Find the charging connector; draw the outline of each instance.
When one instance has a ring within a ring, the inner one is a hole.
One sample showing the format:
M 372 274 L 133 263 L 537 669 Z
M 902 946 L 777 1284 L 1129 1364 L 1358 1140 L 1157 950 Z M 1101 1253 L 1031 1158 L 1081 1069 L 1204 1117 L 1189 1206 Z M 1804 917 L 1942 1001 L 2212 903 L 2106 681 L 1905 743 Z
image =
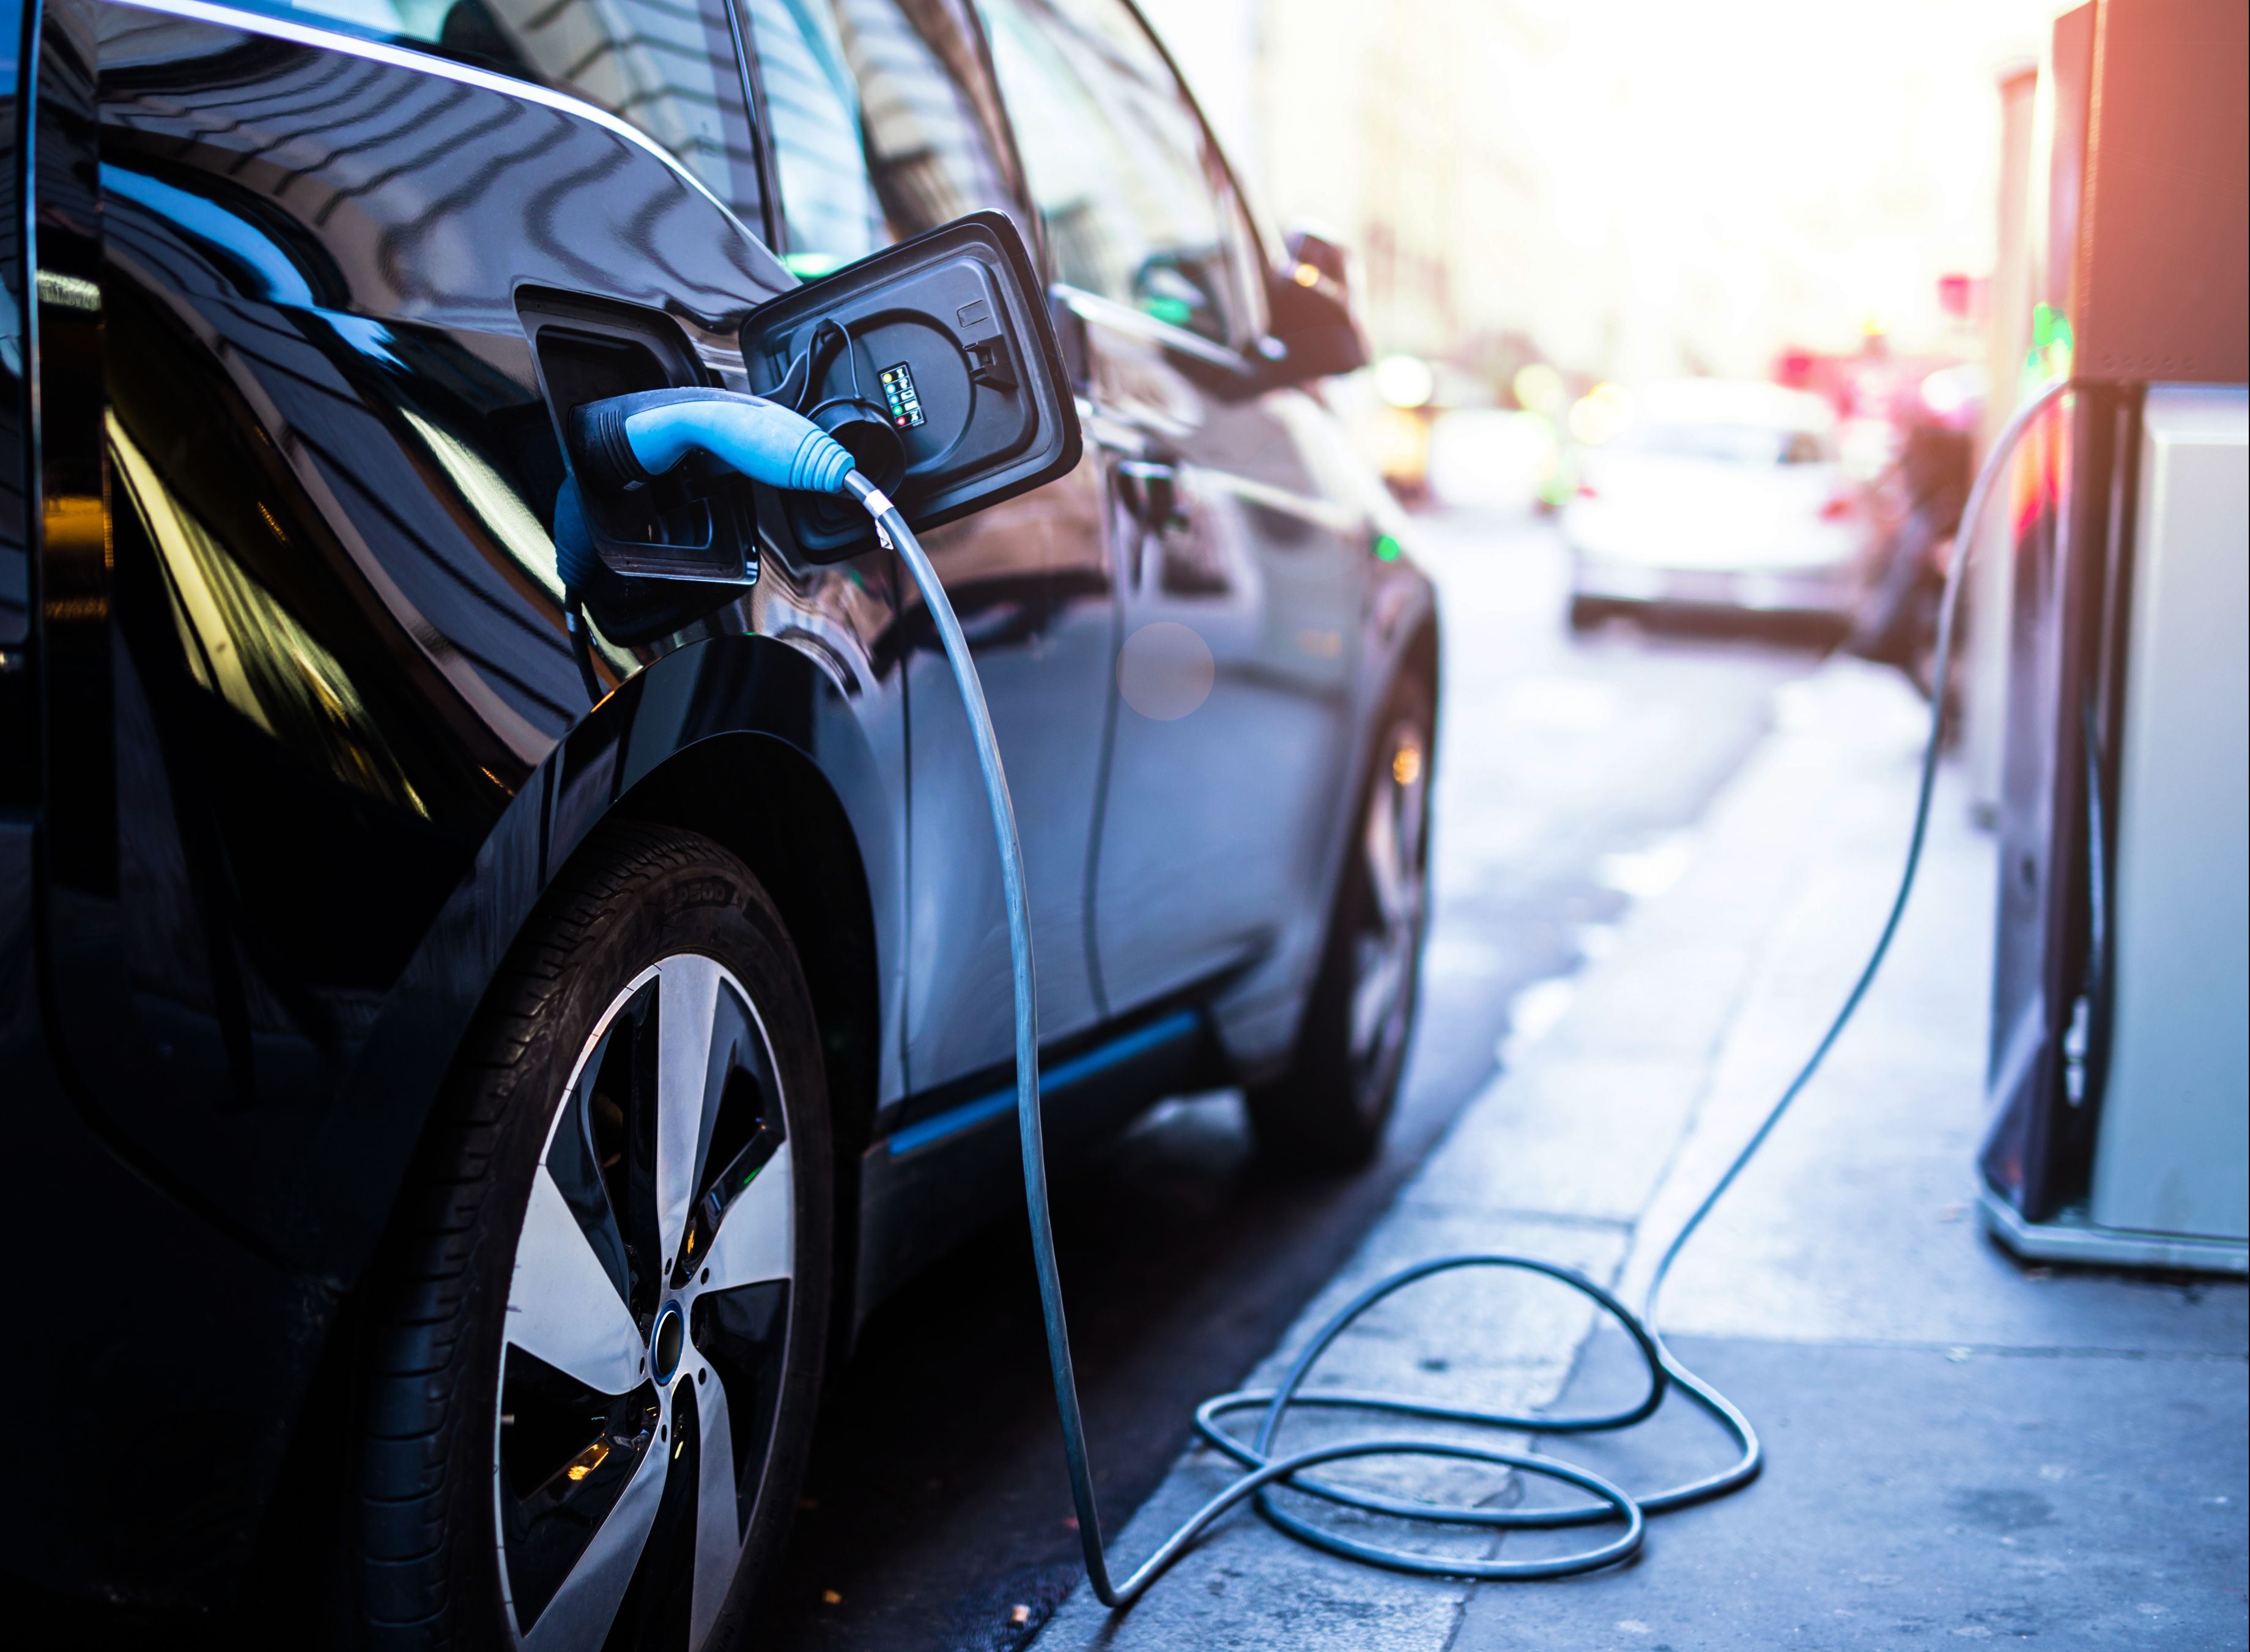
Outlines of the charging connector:
M 573 456 L 586 482 L 597 487 L 624 489 L 649 483 L 693 453 L 702 452 L 754 480 L 784 490 L 836 493 L 853 461 L 851 455 L 811 421 L 778 403 L 752 395 L 714 388 L 661 389 L 615 397 L 575 408 L 569 421 Z

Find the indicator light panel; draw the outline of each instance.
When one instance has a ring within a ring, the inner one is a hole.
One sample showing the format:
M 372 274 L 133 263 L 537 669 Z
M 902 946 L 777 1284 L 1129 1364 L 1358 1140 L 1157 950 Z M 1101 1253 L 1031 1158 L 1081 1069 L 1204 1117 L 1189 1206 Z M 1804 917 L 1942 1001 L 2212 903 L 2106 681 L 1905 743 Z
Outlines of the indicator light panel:
M 909 368 L 904 362 L 880 370 L 879 377 L 894 427 L 900 430 L 922 426 L 926 420 Z

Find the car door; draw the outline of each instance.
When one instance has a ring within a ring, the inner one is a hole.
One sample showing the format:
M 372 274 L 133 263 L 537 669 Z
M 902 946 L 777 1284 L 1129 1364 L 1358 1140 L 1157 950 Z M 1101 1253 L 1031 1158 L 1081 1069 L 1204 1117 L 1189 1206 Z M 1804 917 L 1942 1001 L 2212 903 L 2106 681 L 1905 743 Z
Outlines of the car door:
M 50 937 L 55 1027 L 66 1058 L 113 1137 L 176 1185 L 295 1255 L 333 1226 L 303 1203 L 356 1176 L 307 1173 L 339 1156 L 374 1187 L 389 1185 L 360 1153 L 404 1155 L 424 1096 L 353 1070 L 409 971 L 466 967 L 424 938 L 501 816 L 587 703 L 565 635 L 549 527 L 563 465 L 527 323 L 542 304 L 597 312 L 646 346 L 629 370 L 699 381 L 727 363 L 743 317 L 791 280 L 741 221 L 762 211 L 745 90 L 725 15 L 633 0 L 461 0 L 439 10 L 338 0 L 252 11 L 57 0 L 47 7 L 38 152 Z M 605 350 L 617 338 L 563 332 L 554 349 Z M 640 659 L 604 646 L 620 674 Z
M 28 811 L 34 801 L 31 576 L 25 467 L 28 456 L 25 396 L 27 296 L 24 232 L 25 220 L 21 145 L 26 83 L 36 66 L 20 60 L 20 50 L 12 45 L 0 66 L 0 121 L 5 121 L 6 176 L 0 177 L 0 833 L 27 833 Z M 9 1005 L 29 999 L 30 975 L 0 964 L 16 980 L 0 990 L 0 1026 L 9 1023 Z M 28 916 L 29 888 L 0 884 L 0 901 Z M 0 7 L 0 26 L 12 41 L 23 35 L 20 6 Z M 17 864 L 28 867 L 28 854 Z
M 1093 408 L 1087 425 L 1111 473 L 1119 580 L 1118 694 L 1094 883 L 1095 953 L 1110 1007 L 1120 1013 L 1224 977 L 1232 983 L 1221 1024 L 1239 1055 L 1287 1040 L 1302 970 L 1318 940 L 1346 753 L 1369 534 L 1363 508 L 1331 490 L 1321 455 L 1326 412 L 1302 390 L 1264 387 L 1261 251 L 1218 157 L 1170 67 L 1123 0 L 984 0 L 983 10 L 1066 301 L 1087 336 Z
M 778 176 L 783 256 L 795 270 L 813 276 L 973 210 L 996 208 L 1025 218 L 1016 156 L 968 14 L 940 0 L 749 0 L 748 17 Z M 1086 884 L 1108 702 L 1112 621 L 1099 473 L 1083 465 L 1068 477 L 926 535 L 925 546 L 971 641 L 1018 812 L 1028 873 L 1042 1038 L 1063 1043 L 1101 1015 L 1087 940 Z M 911 1118 L 942 1114 L 964 1096 L 1006 1082 L 993 1071 L 1011 1061 L 1011 967 L 998 865 L 965 715 L 933 629 L 917 603 L 905 612 L 894 646 L 906 663 L 911 771 L 908 998 L 904 1021 Z

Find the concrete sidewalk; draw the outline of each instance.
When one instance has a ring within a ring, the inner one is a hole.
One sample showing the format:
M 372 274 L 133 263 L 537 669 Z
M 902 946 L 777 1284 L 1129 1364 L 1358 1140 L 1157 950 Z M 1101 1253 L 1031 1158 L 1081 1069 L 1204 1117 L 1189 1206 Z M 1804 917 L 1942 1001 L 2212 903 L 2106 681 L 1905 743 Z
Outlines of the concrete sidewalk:
M 2245 1287 L 2018 1268 L 1980 1235 L 1971 1207 L 1990 958 L 1992 847 L 1942 790 L 1923 879 L 1887 971 L 1821 1075 L 1681 1264 L 1663 1317 L 1681 1356 L 1743 1405 L 1769 1441 L 1768 1473 L 1733 1499 L 1658 1518 L 1636 1563 L 1563 1583 L 1475 1586 L 1359 1568 L 1294 1544 L 1246 1511 L 1230 1517 L 1129 1613 L 1112 1619 L 1080 1588 L 1037 1638 L 1039 1649 L 1300 1649 L 1853 1647 L 1924 1638 L 2028 1638 L 2062 1647 L 2245 1644 Z M 1521 1250 L 1569 1263 L 1638 1297 L 1654 1256 L 1832 1013 L 1878 929 L 1901 864 L 1922 716 L 1889 675 L 1840 661 L 1781 693 L 1777 730 L 1708 814 L 1673 885 L 1632 912 L 1611 954 L 1578 977 L 1570 1009 L 1473 1103 L 1353 1261 L 1248 1381 L 1266 1385 L 1338 1302 L 1394 1266 L 1448 1250 Z M 1492 1409 L 1587 1408 L 1631 1392 L 1630 1350 L 1576 1298 L 1549 1287 L 1482 1274 L 1435 1279 L 1378 1310 L 1332 1350 L 1312 1386 L 1389 1388 Z M 1677 1402 L 1629 1435 L 1544 1444 L 1631 1487 L 1653 1488 L 1725 1461 L 1718 1431 Z M 1225 1459 L 1193 1448 L 1113 1542 L 1121 1573 L 1232 1475 Z M 1340 1476 L 1458 1500 L 1549 1496 L 1469 1468 L 1373 1463 Z M 1549 1552 L 1589 1537 L 1398 1528 L 1367 1521 L 1368 1535 L 1456 1555 Z M 1284 1437 L 1294 1445 L 1356 1429 L 1309 1414 Z

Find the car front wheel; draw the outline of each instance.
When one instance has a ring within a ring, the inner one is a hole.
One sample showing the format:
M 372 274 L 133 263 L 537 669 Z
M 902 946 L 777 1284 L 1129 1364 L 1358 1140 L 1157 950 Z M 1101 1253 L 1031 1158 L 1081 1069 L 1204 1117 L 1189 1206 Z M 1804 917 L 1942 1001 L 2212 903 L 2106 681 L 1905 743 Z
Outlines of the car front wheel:
M 1359 792 L 1359 814 L 1331 909 L 1329 931 L 1289 1068 L 1282 1076 L 1246 1092 L 1251 1121 L 1260 1148 L 1277 1159 L 1319 1169 L 1352 1168 L 1367 1163 L 1378 1151 L 1404 1069 L 1418 997 L 1419 957 L 1425 916 L 1430 753 L 1435 712 L 1429 687 L 1418 678 L 1406 677 L 1393 688 Z
M 810 997 L 785 930 L 749 868 L 719 846 L 686 833 L 632 826 L 606 833 L 558 888 L 496 988 L 418 1166 L 376 1316 L 363 1458 L 361 1573 L 367 1621 L 376 1644 L 715 1652 L 738 1645 L 784 1539 L 805 1463 L 828 1314 L 831 1165 L 826 1105 Z

